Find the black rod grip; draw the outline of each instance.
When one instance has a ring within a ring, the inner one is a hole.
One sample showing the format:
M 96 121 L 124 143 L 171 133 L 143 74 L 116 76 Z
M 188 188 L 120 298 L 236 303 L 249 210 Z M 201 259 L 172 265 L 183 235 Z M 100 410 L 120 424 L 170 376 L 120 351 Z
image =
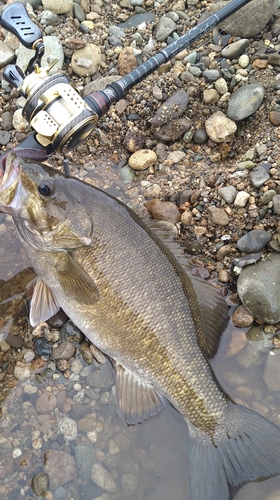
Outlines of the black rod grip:
M 14 3 L 6 6 L 3 10 L 0 19 L 0 25 L 8 31 L 13 33 L 20 41 L 26 48 L 32 49 L 34 44 L 37 40 L 42 38 L 42 34 L 39 28 L 33 23 L 29 17 L 26 9 L 24 5 L 20 3 Z

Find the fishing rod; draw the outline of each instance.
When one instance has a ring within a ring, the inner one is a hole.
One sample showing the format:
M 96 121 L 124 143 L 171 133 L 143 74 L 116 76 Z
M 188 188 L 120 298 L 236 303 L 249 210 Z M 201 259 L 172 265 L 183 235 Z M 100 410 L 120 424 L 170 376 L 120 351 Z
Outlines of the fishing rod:
M 24 5 L 19 3 L 10 4 L 4 7 L 0 17 L 0 25 L 5 29 L 13 33 L 26 48 L 33 49 L 35 53 L 28 65 L 25 73 L 16 64 L 8 65 L 3 72 L 4 79 L 11 85 L 18 90 L 26 100 L 22 113 L 34 131 L 13 150 L 25 158 L 43 160 L 53 153 L 71 149 L 88 137 L 96 126 L 99 118 L 106 114 L 112 105 L 124 97 L 128 91 L 184 49 L 231 15 L 250 2 L 252 0 L 233 0 L 224 7 L 200 23 L 116 82 L 111 83 L 102 91 L 95 91 L 83 98 L 79 92 L 65 74 L 59 73 L 50 76 L 49 71 L 56 64 L 57 59 L 53 60 L 47 68 L 41 67 L 41 60 L 44 53 L 44 45 L 41 31 L 31 20 Z

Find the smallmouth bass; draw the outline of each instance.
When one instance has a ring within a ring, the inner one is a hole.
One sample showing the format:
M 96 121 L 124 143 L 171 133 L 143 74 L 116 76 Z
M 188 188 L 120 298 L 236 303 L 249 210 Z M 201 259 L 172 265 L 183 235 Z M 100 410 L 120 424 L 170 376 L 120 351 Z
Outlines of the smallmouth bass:
M 47 166 L 25 161 L 10 154 L 0 164 L 0 211 L 12 215 L 25 250 L 38 277 L 31 304 L 30 321 L 33 326 L 49 318 L 61 307 L 97 348 L 109 358 L 115 371 L 119 415 L 129 424 L 139 423 L 161 411 L 167 400 L 182 416 L 187 423 L 186 444 L 188 448 L 191 500 L 229 500 L 233 492 L 248 481 L 280 473 L 280 429 L 258 414 L 240 405 L 234 404 L 220 387 L 210 367 L 209 360 L 216 353 L 221 332 L 227 321 L 227 305 L 212 285 L 191 277 L 171 250 L 125 205 L 100 190 L 77 179 L 65 176 Z

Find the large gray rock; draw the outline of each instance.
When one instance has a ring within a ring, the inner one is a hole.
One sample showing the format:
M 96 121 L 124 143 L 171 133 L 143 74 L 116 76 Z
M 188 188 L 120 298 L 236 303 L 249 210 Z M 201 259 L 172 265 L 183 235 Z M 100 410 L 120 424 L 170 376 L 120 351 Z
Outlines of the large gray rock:
M 245 267 L 242 271 L 237 282 L 237 287 L 238 293 L 242 302 L 259 322 L 276 323 L 280 321 L 280 290 L 279 286 L 280 276 L 280 254 L 272 254 L 253 265 Z
M 44 36 L 43 39 L 45 50 L 44 54 L 41 61 L 43 67 L 49 66 L 49 60 L 58 59 L 57 63 L 50 69 L 49 75 L 52 75 L 61 70 L 63 65 L 64 59 L 64 54 L 62 44 L 56 36 Z M 27 69 L 28 64 L 30 60 L 34 55 L 36 51 L 25 48 L 23 45 L 20 45 L 17 56 L 16 64 L 24 71 Z
M 238 36 L 248 38 L 252 37 L 260 33 L 264 28 L 272 16 L 272 15 L 276 13 L 278 9 L 278 0 L 252 0 L 250 3 L 239 10 L 234 14 L 221 23 L 219 25 L 220 29 L 235 36 Z M 211 6 L 210 11 L 211 14 L 216 12 L 220 9 L 228 4 L 229 1 L 221 0 Z

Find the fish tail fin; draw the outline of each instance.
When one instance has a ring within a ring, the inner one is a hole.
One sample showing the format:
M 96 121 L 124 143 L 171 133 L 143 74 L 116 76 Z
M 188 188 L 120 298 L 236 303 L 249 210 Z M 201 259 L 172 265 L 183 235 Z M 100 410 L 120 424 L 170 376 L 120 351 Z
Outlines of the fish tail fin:
M 229 403 L 228 409 L 222 423 L 216 428 L 213 436 L 209 436 L 189 422 L 188 423 L 190 438 L 189 454 L 190 482 L 191 500 L 230 500 L 241 486 L 248 482 L 261 478 L 267 478 L 280 473 L 280 429 L 275 425 L 260 415 L 240 405 Z

